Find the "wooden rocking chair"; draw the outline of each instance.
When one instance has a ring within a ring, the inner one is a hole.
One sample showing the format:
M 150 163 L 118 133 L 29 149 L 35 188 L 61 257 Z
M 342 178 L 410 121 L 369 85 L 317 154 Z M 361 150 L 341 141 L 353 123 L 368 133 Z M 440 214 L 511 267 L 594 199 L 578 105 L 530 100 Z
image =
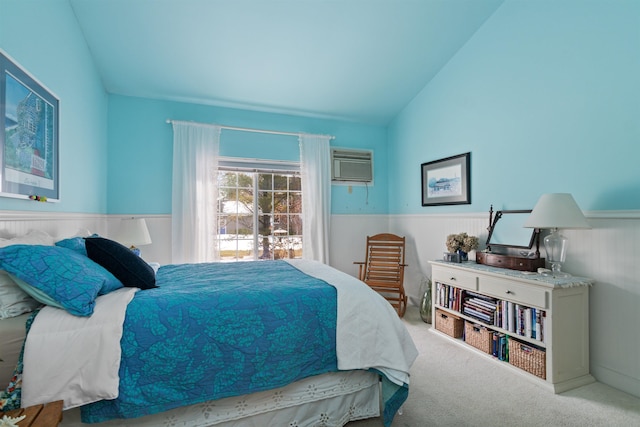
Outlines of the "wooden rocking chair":
M 386 298 L 396 310 L 399 316 L 403 317 L 406 311 L 407 297 L 403 287 L 405 262 L 405 237 L 384 233 L 371 236 L 367 236 L 366 253 L 366 262 L 353 262 L 359 266 L 359 279 Z

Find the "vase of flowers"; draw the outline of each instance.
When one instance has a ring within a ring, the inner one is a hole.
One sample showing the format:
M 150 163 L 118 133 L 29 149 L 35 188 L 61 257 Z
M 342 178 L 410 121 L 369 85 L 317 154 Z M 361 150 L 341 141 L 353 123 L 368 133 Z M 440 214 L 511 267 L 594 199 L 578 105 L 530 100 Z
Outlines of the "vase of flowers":
M 448 235 L 446 242 L 446 247 L 450 253 L 458 253 L 460 261 L 468 261 L 468 253 L 473 250 L 477 249 L 478 245 L 478 238 L 475 236 L 470 236 L 465 232 L 457 234 L 452 234 Z

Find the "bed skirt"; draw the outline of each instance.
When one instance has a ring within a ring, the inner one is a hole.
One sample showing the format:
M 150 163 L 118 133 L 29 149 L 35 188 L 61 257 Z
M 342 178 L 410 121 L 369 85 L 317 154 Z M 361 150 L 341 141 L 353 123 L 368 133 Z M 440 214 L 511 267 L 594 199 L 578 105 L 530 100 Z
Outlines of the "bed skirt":
M 101 426 L 110 427 L 150 427 L 178 425 L 192 427 L 216 426 L 221 427 L 249 427 L 280 426 L 303 427 L 341 427 L 352 421 L 380 416 L 380 388 L 379 375 L 368 371 L 349 371 L 333 372 L 303 379 L 285 387 L 246 395 L 226 398 L 178 408 L 165 412 L 133 419 L 121 419 L 95 424 L 83 424 L 80 420 L 80 408 L 75 408 L 64 412 L 61 427 Z

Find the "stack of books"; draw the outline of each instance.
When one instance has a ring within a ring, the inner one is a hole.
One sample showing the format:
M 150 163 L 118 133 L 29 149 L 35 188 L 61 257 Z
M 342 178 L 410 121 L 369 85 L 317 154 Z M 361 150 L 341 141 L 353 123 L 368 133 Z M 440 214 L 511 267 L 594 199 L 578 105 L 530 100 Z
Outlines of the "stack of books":
M 489 325 L 494 325 L 496 311 L 497 307 L 497 299 L 473 292 L 470 291 L 466 291 L 463 302 L 462 313 L 479 320 Z

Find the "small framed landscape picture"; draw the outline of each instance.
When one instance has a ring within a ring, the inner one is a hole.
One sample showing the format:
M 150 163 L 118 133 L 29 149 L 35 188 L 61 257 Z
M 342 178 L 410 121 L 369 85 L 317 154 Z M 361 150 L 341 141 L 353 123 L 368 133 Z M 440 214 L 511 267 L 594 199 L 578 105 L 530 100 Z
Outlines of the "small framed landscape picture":
M 471 204 L 470 177 L 470 153 L 466 153 L 421 164 L 422 190 L 422 206 L 452 205 L 455 204 Z
M 42 201 L 59 201 L 58 150 L 58 131 L 59 99 L 0 49 L 0 127 L 2 131 L 0 135 L 0 196 L 20 198 L 30 198 Z

